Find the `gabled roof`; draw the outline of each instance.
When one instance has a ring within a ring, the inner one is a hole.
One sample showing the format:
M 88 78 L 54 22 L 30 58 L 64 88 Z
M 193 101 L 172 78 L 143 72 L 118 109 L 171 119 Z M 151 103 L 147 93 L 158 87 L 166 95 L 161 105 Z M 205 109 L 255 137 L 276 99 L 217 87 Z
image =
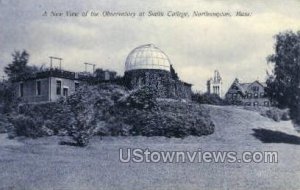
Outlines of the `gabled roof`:
M 234 86 L 237 86 L 243 95 L 246 95 L 248 87 L 255 83 L 257 83 L 263 87 L 266 87 L 267 86 L 265 82 L 260 82 L 257 80 L 251 83 L 239 83 L 239 80 L 237 79 L 236 78 L 232 84 L 229 89 L 231 89 L 234 84 L 236 85 Z

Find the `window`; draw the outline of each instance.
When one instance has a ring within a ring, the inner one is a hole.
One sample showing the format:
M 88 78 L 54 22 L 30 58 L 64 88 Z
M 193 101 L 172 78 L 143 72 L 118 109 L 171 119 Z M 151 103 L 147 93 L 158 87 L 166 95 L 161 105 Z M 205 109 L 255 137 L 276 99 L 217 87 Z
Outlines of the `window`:
M 61 81 L 57 80 L 59 81 L 56 81 L 56 93 L 57 95 L 61 95 L 61 85 L 62 87 Z
M 254 86 L 251 88 L 253 92 L 254 90 L 255 92 L 259 91 L 259 87 L 258 86 Z
M 237 99 L 237 94 L 233 94 L 233 99 Z
M 251 106 L 251 102 L 246 102 L 245 105 L 247 106 Z
M 252 93 L 248 93 L 248 98 L 252 98 Z
M 68 89 L 69 88 L 65 87 L 63 89 L 63 96 L 68 96 Z
M 260 93 L 260 97 L 263 98 L 265 96 L 264 93 Z
M 41 81 L 36 81 L 36 95 L 41 95 Z
M 254 102 L 253 105 L 254 106 L 258 106 L 258 102 Z
M 79 87 L 79 82 L 75 82 L 75 91 L 77 91 Z
M 23 97 L 24 95 L 24 87 L 23 83 L 20 83 L 19 87 L 20 97 Z
M 254 96 L 254 98 L 258 98 L 258 93 L 255 93 Z
M 269 106 L 269 101 L 265 101 L 264 104 L 264 106 Z

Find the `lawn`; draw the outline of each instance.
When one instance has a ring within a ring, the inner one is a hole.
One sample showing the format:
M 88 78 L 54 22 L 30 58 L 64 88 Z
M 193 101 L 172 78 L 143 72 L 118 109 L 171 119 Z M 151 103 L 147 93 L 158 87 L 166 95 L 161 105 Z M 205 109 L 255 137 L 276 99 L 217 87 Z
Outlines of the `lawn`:
M 190 189 L 286 189 L 293 190 L 300 189 L 300 134 L 295 131 L 290 121 L 276 122 L 261 116 L 256 112 L 230 107 L 206 106 L 211 112 L 212 118 L 216 126 L 214 135 L 198 137 L 190 137 L 182 139 L 175 138 L 155 137 L 105 137 L 101 139 L 95 136 L 88 147 L 82 148 L 58 144 L 64 137 L 51 137 L 35 139 L 28 139 L 20 138 L 12 140 L 7 139 L 5 134 L 0 134 L 0 189 L 13 189 L 46 190 L 55 189 L 59 190 L 94 189 L 127 189 L 131 190 L 150 189 Z M 205 151 L 236 151 L 240 154 L 244 151 L 278 151 L 278 163 L 160 163 L 120 163 L 119 158 L 119 148 L 138 148 L 169 151 L 173 150 L 196 151 L 200 148 Z

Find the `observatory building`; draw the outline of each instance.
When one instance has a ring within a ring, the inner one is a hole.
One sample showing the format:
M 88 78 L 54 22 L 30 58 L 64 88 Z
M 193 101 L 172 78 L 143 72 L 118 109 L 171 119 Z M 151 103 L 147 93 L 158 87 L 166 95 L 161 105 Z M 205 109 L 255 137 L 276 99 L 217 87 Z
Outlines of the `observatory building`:
M 158 93 L 158 97 L 165 98 L 174 98 L 191 99 L 191 84 L 186 83 L 180 80 L 172 66 L 171 62 L 167 55 L 161 50 L 153 44 L 146 44 L 138 47 L 132 50 L 127 57 L 125 62 L 125 66 L 124 81 L 126 86 L 130 89 L 134 89 L 139 88 L 143 86 L 149 86 L 157 89 Z
M 158 93 L 158 97 L 163 98 L 191 99 L 191 84 L 180 81 L 175 71 L 172 66 L 170 61 L 166 54 L 154 45 L 150 44 L 137 47 L 129 53 L 125 62 L 125 72 L 123 77 L 121 77 L 119 81 L 116 76 L 116 72 L 100 69 L 95 70 L 94 64 L 89 64 L 93 66 L 93 73 L 88 73 L 87 71 L 78 73 L 67 71 L 61 69 L 61 58 L 58 58 L 60 62 L 60 68 L 52 68 L 52 58 L 51 61 L 51 65 L 49 70 L 38 72 L 30 76 L 16 78 L 13 82 L 14 82 L 16 94 L 20 99 L 22 103 L 39 103 L 56 101 L 62 97 L 66 97 L 74 93 L 78 87 L 82 84 L 109 83 L 117 83 L 125 86 L 130 89 L 136 89 L 145 86 L 155 87 Z M 86 67 L 89 63 L 85 63 Z

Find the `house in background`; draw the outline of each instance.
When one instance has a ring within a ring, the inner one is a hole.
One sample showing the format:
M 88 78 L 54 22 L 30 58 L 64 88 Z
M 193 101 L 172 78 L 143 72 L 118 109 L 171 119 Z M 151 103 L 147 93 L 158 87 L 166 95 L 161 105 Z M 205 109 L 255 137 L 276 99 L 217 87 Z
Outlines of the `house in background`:
M 271 104 L 270 100 L 267 97 L 265 92 L 266 84 L 258 81 L 255 81 L 251 83 L 240 83 L 238 79 L 235 79 L 233 83 L 230 87 L 225 96 L 225 99 L 230 103 L 234 105 L 255 106 L 270 106 Z
M 14 80 L 14 83 L 16 91 L 16 95 L 20 98 L 22 103 L 33 103 L 52 102 L 57 100 L 62 97 L 65 97 L 75 92 L 76 88 L 78 88 L 80 83 L 78 76 L 75 72 L 71 72 L 57 69 L 52 69 L 50 70 L 36 73 L 32 76 L 24 78 Z
M 77 73 L 63 70 L 59 69 L 52 69 L 36 73 L 32 76 L 19 78 L 14 80 L 15 92 L 20 99 L 22 103 L 36 103 L 53 102 L 57 100 L 62 97 L 66 97 L 74 93 L 79 86 L 83 83 L 89 83 L 93 81 L 96 83 L 104 82 L 112 80 L 116 78 L 116 72 L 107 70 L 100 70 L 97 74 L 93 73 L 83 72 L 85 73 Z

